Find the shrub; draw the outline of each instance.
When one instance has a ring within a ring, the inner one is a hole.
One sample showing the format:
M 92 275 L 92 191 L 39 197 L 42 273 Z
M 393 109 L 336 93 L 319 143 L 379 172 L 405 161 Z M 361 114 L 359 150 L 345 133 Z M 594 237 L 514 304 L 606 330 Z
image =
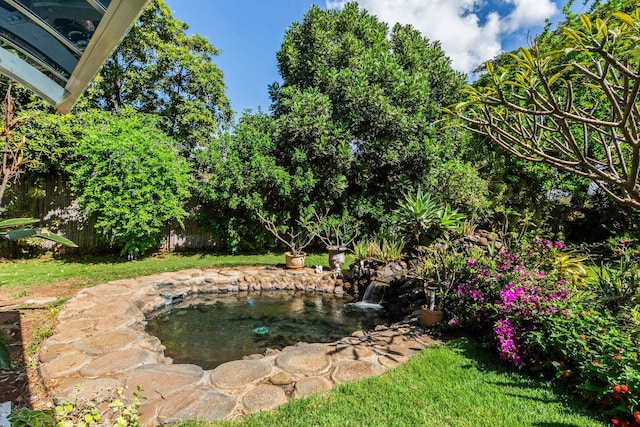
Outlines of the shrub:
M 545 251 L 550 248 L 533 243 L 522 255 L 503 250 L 493 256 L 477 259 L 473 258 L 467 261 L 466 268 L 467 280 L 461 281 L 451 299 L 451 315 L 455 317 L 460 324 L 489 335 L 496 344 L 501 357 L 519 366 L 523 366 L 528 362 L 538 361 L 541 356 L 523 343 L 522 339 L 525 333 L 539 329 L 544 316 L 557 310 L 555 306 L 557 301 L 566 299 L 569 293 L 566 280 L 560 278 L 548 271 L 544 271 Z
M 557 260 L 568 256 L 580 260 L 572 253 L 566 251 L 562 243 L 536 239 L 517 252 L 503 251 L 485 256 L 477 256 L 467 261 L 464 273 L 466 277 L 450 297 L 450 325 L 456 325 L 481 334 L 487 342 L 497 350 L 501 358 L 516 366 L 554 375 L 590 402 L 599 405 L 603 414 L 610 415 L 617 425 L 640 425 L 640 370 L 637 347 L 628 333 L 621 328 L 620 317 L 603 309 L 595 295 L 586 291 L 580 292 L 565 279 L 568 273 L 559 267 Z
M 600 407 L 603 413 L 621 421 L 632 421 L 633 413 L 637 411 L 640 397 L 640 366 L 638 362 L 637 346 L 633 342 L 618 326 L 618 320 L 611 314 L 594 309 L 594 302 L 573 296 L 559 305 L 559 310 L 543 319 L 541 327 L 527 334 L 524 338 L 528 345 L 538 348 L 544 356 L 544 367 L 550 370 L 567 385 L 577 390 L 584 398 Z
M 171 219 L 180 222 L 188 214 L 183 207 L 189 195 L 190 177 L 189 168 L 184 158 L 180 156 L 174 142 L 155 127 L 155 121 L 151 117 L 136 113 L 115 114 L 94 114 L 84 119 L 94 121 L 86 126 L 86 131 L 76 150 L 77 162 L 70 167 L 72 188 L 79 193 L 78 201 L 85 215 L 96 217 L 96 228 L 108 243 L 122 247 L 122 254 L 142 254 L 159 245 L 161 228 Z
M 404 240 L 384 237 L 381 241 L 373 241 L 369 242 L 368 251 L 369 258 L 370 257 L 386 264 L 402 259 L 403 256 Z

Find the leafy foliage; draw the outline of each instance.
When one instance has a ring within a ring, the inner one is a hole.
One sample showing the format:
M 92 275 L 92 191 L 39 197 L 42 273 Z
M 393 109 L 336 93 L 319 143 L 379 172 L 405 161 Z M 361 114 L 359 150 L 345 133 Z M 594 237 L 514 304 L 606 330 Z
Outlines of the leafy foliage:
M 103 396 L 97 396 L 93 399 L 77 397 L 68 397 L 52 410 L 43 410 L 24 408 L 12 411 L 9 417 L 12 426 L 23 427 L 85 427 L 103 425 L 108 425 L 116 427 L 139 427 L 140 423 L 138 410 L 145 397 L 140 394 L 142 388 L 138 387 L 136 392 L 132 392 L 133 398 L 130 404 L 124 402 L 124 388 L 120 387 L 114 390 L 110 390 Z M 77 390 L 79 396 L 80 390 Z
M 634 147 L 638 145 L 637 129 L 640 118 L 638 106 L 639 88 L 637 43 L 640 38 L 640 8 L 632 13 L 615 12 L 604 19 L 583 14 L 574 19 L 573 25 L 566 24 L 562 29 L 562 42 L 558 48 L 550 50 L 545 46 L 538 44 L 529 49 L 522 48 L 511 57 L 513 68 L 496 67 L 491 63 L 487 64 L 488 77 L 484 86 L 466 88 L 469 100 L 453 106 L 448 112 L 464 120 L 470 129 L 486 136 L 513 155 L 535 162 L 547 162 L 559 170 L 590 179 L 606 194 L 619 203 L 634 207 L 640 206 L 640 195 L 636 186 L 640 157 Z
M 464 265 L 468 255 L 464 248 L 449 241 L 444 241 L 432 246 L 428 247 L 425 252 L 419 259 L 415 270 L 417 276 L 423 280 L 423 286 L 430 310 L 442 310 L 447 298 L 448 294 L 458 286 L 460 281 L 464 276 Z
M 276 224 L 273 218 L 266 217 L 258 214 L 266 229 L 279 241 L 288 247 L 291 255 L 296 256 L 303 255 L 303 249 L 310 245 L 315 237 L 307 225 L 309 218 L 301 217 L 297 222 L 295 226 L 289 226 L 289 227 Z
M 404 200 L 398 203 L 398 208 L 395 212 L 399 225 L 409 231 L 415 243 L 420 244 L 422 233 L 432 240 L 450 231 L 458 230 L 466 216 L 459 213 L 448 205 L 441 205 L 430 193 L 424 192 L 420 188 L 414 193 L 408 192 L 404 194 Z
M 182 150 L 188 153 L 199 144 L 203 144 L 210 138 L 220 125 L 225 125 L 230 120 L 232 112 L 224 90 L 223 73 L 211 60 L 219 52 L 206 38 L 197 34 L 187 35 L 188 25 L 174 18 L 164 0 L 152 0 L 124 39 L 115 53 L 105 64 L 86 97 L 96 106 L 108 111 L 130 106 L 141 112 L 161 116 L 160 126 L 167 134 L 176 138 L 182 146 Z
M 0 333 L 0 369 L 10 369 L 12 366 L 12 364 L 9 351 L 4 334 Z
M 314 236 L 322 241 L 328 248 L 345 249 L 354 242 L 359 235 L 359 228 L 362 225 L 346 212 L 343 212 L 341 216 L 336 215 L 330 216 L 327 210 L 322 216 L 313 208 L 310 220 L 305 224 L 307 228 Z
M 96 217 L 96 228 L 107 242 L 122 247 L 122 254 L 142 254 L 158 246 L 161 228 L 170 220 L 175 220 L 179 223 L 188 214 L 183 207 L 189 196 L 190 174 L 186 160 L 180 156 L 173 141 L 155 127 L 155 122 L 152 117 L 128 111 L 124 114 L 95 113 L 85 116 L 87 122 L 86 131 L 76 150 L 77 162 L 69 168 L 73 190 L 79 193 L 78 201 L 85 215 Z
M 389 263 L 400 260 L 404 255 L 403 251 L 405 243 L 403 240 L 390 237 L 383 237 L 379 240 L 370 240 L 367 249 L 368 258 L 369 257 L 384 263 Z
M 463 76 L 452 69 L 438 42 L 430 42 L 409 26 L 396 25 L 392 29 L 353 3 L 349 3 L 340 10 L 322 10 L 315 5 L 306 13 L 303 21 L 294 23 L 287 31 L 277 57 L 283 84 L 270 86 L 273 114 L 279 129 L 274 140 L 277 152 L 282 153 L 281 164 L 291 172 L 305 170 L 312 175 L 314 201 L 319 209 L 329 208 L 339 213 L 345 206 L 353 216 L 364 221 L 371 233 L 388 219 L 395 204 L 395 195 L 404 190 L 409 183 L 426 183 L 429 169 L 449 159 L 460 158 L 468 139 L 461 136 L 458 130 L 446 131 L 433 124 L 440 116 L 439 106 L 455 101 L 463 82 Z M 453 169 L 442 168 L 439 175 L 441 180 L 454 173 Z
M 27 408 L 22 408 L 22 409 L 13 411 L 8 418 L 11 423 L 11 426 L 20 427 L 52 427 L 56 426 L 56 421 L 53 414 L 53 411 L 47 410 L 34 410 Z
M 566 383 L 577 390 L 579 394 L 600 407 L 603 414 L 609 415 L 613 419 L 622 420 L 626 423 L 633 421 L 640 408 L 640 365 L 638 361 L 637 346 L 621 328 L 615 316 L 608 312 L 598 310 L 590 301 L 578 298 L 571 298 L 557 306 L 558 310 L 544 319 L 541 329 L 530 331 L 524 338 L 523 344 L 539 349 L 545 359 L 545 366 Z
M 198 153 L 198 164 L 204 179 L 198 186 L 199 198 L 206 203 L 201 220 L 221 236 L 231 252 L 250 251 L 267 246 L 272 240 L 256 213 L 271 217 L 280 225 L 296 226 L 295 222 L 300 216 L 301 206 L 309 204 L 314 180 L 310 170 L 300 167 L 292 171 L 278 160 L 282 155 L 278 153 L 275 142 L 276 125 L 273 118 L 264 113 L 248 114 L 242 116 L 237 124 L 233 135 L 227 133 L 211 141 L 202 152 Z
M 0 237 L 13 241 L 31 237 L 35 237 L 47 240 L 70 247 L 78 247 L 75 243 L 64 237 L 40 228 L 29 228 L 33 224 L 39 222 L 39 219 L 29 218 L 14 218 L 0 221 Z

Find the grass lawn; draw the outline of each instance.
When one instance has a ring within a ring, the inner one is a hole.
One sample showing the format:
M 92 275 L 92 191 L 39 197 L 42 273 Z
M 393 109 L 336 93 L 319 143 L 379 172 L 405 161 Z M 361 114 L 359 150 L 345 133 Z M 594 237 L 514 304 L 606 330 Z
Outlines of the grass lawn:
M 293 401 L 273 411 L 254 414 L 239 420 L 212 423 L 198 422 L 182 422 L 179 427 L 230 426 L 353 426 L 372 427 L 403 426 L 457 426 L 461 427 L 502 426 L 569 427 L 606 425 L 581 403 L 554 389 L 551 383 L 534 379 L 509 369 L 493 355 L 481 350 L 475 342 L 459 338 L 448 345 L 428 348 L 405 364 L 379 377 L 343 385 L 327 393 Z
M 284 256 L 280 254 L 252 255 L 241 255 L 237 256 L 205 254 L 177 253 L 166 253 L 166 254 L 150 256 L 134 261 L 128 261 L 122 257 L 114 256 L 67 257 L 58 259 L 50 257 L 5 262 L 0 264 L 0 286 L 5 290 L 16 292 L 29 290 L 31 286 L 58 284 L 64 282 L 80 287 L 91 286 L 113 280 L 138 277 L 163 272 L 169 272 L 192 268 L 267 265 L 276 266 L 284 263 Z M 311 254 L 306 257 L 306 266 L 322 265 L 328 270 L 327 254 Z M 347 256 L 347 267 L 353 260 L 353 256 Z

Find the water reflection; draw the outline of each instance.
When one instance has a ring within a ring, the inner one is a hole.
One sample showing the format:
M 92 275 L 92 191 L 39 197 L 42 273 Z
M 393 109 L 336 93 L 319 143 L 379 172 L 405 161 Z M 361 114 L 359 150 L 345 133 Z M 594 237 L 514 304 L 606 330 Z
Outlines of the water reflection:
M 180 304 L 156 313 L 148 322 L 147 331 L 151 334 L 157 336 L 166 347 L 165 355 L 173 358 L 175 363 L 192 363 L 209 370 L 227 361 L 242 359 L 245 355 L 261 353 L 267 348 L 278 349 L 301 342 L 333 342 L 358 330 L 371 330 L 375 325 L 388 323 L 382 310 L 361 310 L 348 304 L 352 299 L 325 295 L 278 292 L 264 295 L 225 295 L 189 298 Z

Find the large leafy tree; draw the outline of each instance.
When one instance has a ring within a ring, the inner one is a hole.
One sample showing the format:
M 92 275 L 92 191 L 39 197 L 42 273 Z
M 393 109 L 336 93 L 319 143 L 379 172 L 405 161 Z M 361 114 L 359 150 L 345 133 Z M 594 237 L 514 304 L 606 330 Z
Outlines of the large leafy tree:
M 228 123 L 232 114 L 229 102 L 224 91 L 223 73 L 211 60 L 220 52 L 207 39 L 197 34 L 187 35 L 188 25 L 174 18 L 164 0 L 151 0 L 137 24 L 133 26 L 115 53 L 105 64 L 88 93 L 89 99 L 98 107 L 108 110 L 120 109 L 127 104 L 140 112 L 160 115 L 162 128 L 167 134 L 176 138 L 186 151 L 205 142 L 223 125 Z
M 301 208 L 312 202 L 310 197 L 313 193 L 314 179 L 310 171 L 305 168 L 294 168 L 293 172 L 280 161 L 282 156 L 277 150 L 275 139 L 277 125 L 274 118 L 262 112 L 253 114 L 246 111 L 235 126 L 233 133 L 225 133 L 211 142 L 206 149 L 197 154 L 204 180 L 198 187 L 200 192 L 199 198 L 207 204 L 200 220 L 223 238 L 227 249 L 233 252 L 242 251 L 252 251 L 263 247 L 274 239 L 267 233 L 257 214 L 270 217 L 277 216 L 277 223 L 294 225 Z
M 546 162 L 558 170 L 591 180 L 605 194 L 618 203 L 635 208 L 640 207 L 640 155 L 638 133 L 640 118 L 640 57 L 638 45 L 640 38 L 640 11 L 636 9 L 628 15 L 620 10 L 632 11 L 627 1 L 596 8 L 591 15 L 569 16 L 567 21 L 555 34 L 561 34 L 560 43 L 547 36 L 538 38 L 530 49 L 522 48 L 505 63 L 498 66 L 489 63 L 483 84 L 467 88 L 468 101 L 456 105 L 448 111 L 464 120 L 468 128 L 485 136 L 513 155 L 535 162 Z
M 431 42 L 410 26 L 396 25 L 390 30 L 388 26 L 353 3 L 349 3 L 340 10 L 323 10 L 314 6 L 306 13 L 303 22 L 291 24 L 276 57 L 283 82 L 270 87 L 273 114 L 277 122 L 276 144 L 283 165 L 293 172 L 297 169 L 310 170 L 315 181 L 314 191 L 318 205 L 348 205 L 355 215 L 371 220 L 366 223 L 374 226 L 392 210 L 401 192 L 409 185 L 427 184 L 428 170 L 453 158 L 460 162 L 461 145 L 468 139 L 459 137 L 459 132 L 451 134 L 433 125 L 440 115 L 440 107 L 457 101 L 459 90 L 464 84 L 464 76 L 454 71 L 438 42 Z M 452 165 L 447 170 L 459 170 L 459 165 Z

